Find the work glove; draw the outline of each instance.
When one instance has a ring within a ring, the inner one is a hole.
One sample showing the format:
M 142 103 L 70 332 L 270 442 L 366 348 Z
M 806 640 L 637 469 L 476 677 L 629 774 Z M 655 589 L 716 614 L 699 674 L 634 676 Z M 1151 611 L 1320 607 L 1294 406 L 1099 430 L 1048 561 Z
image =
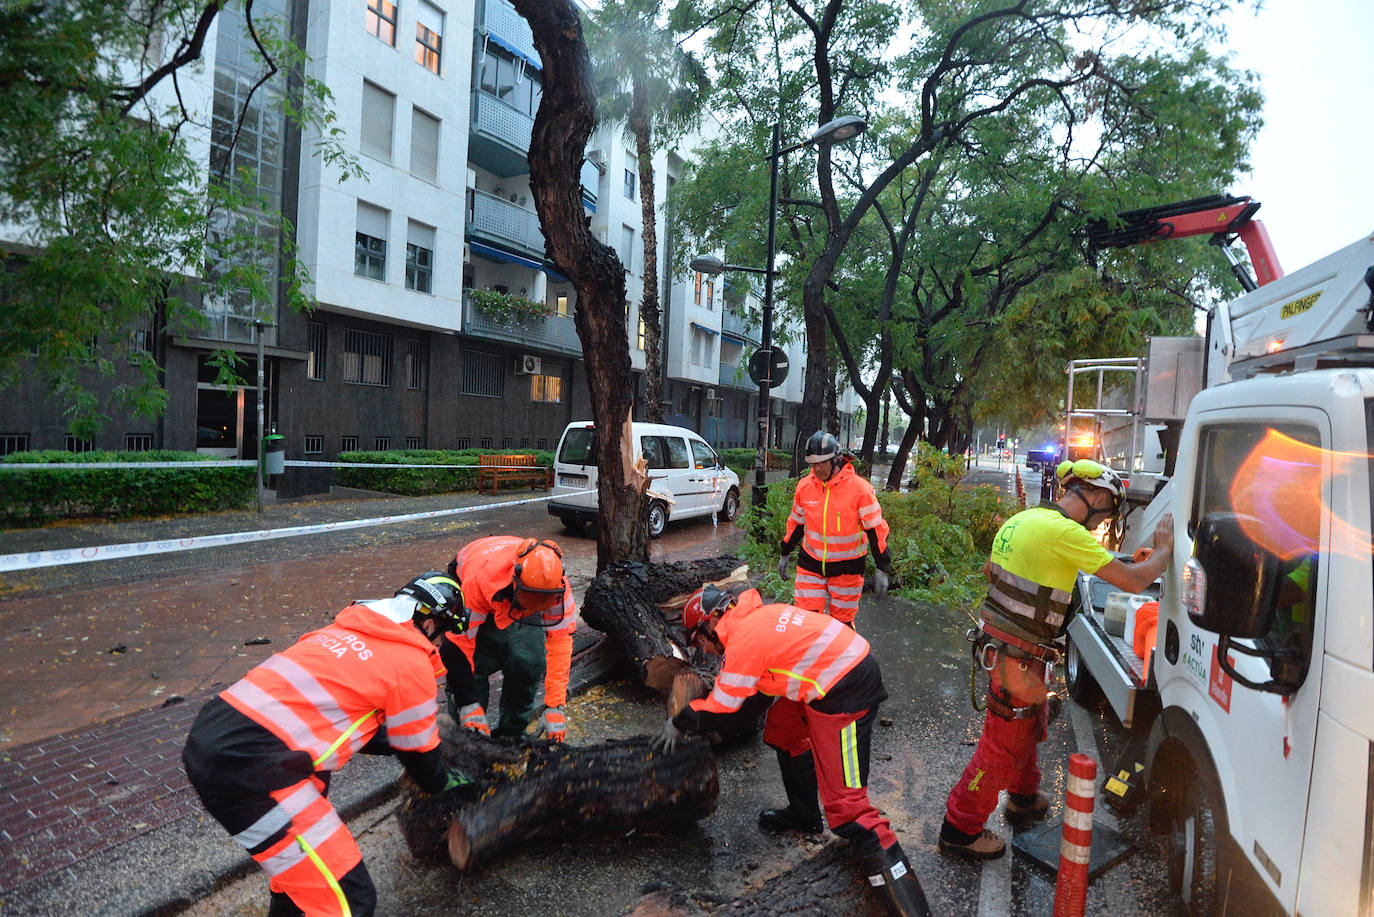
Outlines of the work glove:
M 446 773 L 446 783 L 440 792 L 447 792 L 462 789 L 473 785 L 474 781 L 462 772 L 454 768 L 449 768 Z
M 666 754 L 670 754 L 674 751 L 679 740 L 683 738 L 685 733 L 674 725 L 672 718 L 667 718 L 658 735 L 651 740 L 651 747 Z
M 546 706 L 535 733 L 535 737 L 546 735 L 550 740 L 557 742 L 563 742 L 566 736 L 567 724 L 565 711 L 562 706 L 554 707 Z
M 460 724 L 463 728 L 489 736 L 491 732 L 484 709 L 480 704 L 474 703 L 462 707 L 459 711 Z
M 777 571 L 779 575 L 785 579 L 787 578 L 789 563 L 789 554 L 781 554 L 777 566 Z
M 890 581 L 890 574 L 878 568 L 875 572 L 873 582 L 873 592 L 876 597 L 881 598 L 885 597 L 888 592 Z

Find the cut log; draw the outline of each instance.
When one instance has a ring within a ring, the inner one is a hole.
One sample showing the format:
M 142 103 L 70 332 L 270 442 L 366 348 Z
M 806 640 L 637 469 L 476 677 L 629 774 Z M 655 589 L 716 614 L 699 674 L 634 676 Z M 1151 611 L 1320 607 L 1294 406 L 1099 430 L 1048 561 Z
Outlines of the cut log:
M 469 870 L 492 861 L 511 845 L 532 841 L 609 839 L 656 830 L 705 817 L 714 811 L 719 789 L 715 759 L 707 742 L 687 739 L 669 756 L 653 750 L 647 735 L 588 746 L 532 741 L 505 743 L 474 737 L 444 738 L 445 758 L 478 781 L 467 791 L 430 795 L 416 792 L 413 784 L 403 783 L 410 792 L 397 818 L 412 855 L 427 863 L 447 859 L 460 870 Z

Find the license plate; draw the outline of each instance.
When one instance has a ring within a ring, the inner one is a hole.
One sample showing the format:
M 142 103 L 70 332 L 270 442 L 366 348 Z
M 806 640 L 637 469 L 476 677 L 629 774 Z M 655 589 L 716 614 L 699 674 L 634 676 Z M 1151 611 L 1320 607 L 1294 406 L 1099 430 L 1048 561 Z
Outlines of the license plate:
M 588 477 L 584 475 L 570 474 L 560 474 L 558 480 L 560 486 L 575 487 L 585 487 L 588 482 Z

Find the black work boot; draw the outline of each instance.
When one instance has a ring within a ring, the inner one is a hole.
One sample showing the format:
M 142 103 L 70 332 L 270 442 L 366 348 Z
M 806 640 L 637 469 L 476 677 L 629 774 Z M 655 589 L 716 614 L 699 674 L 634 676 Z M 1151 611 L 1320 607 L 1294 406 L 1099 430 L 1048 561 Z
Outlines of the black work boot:
M 779 765 L 788 801 L 787 807 L 765 810 L 759 813 L 759 828 L 771 831 L 794 831 L 806 834 L 818 834 L 824 830 L 817 794 L 816 774 L 813 755 L 810 751 L 795 757 L 778 750 Z
M 900 845 L 894 843 L 891 847 L 859 857 L 868 881 L 883 902 L 891 917 L 930 917 L 930 910 L 922 888 L 904 855 Z

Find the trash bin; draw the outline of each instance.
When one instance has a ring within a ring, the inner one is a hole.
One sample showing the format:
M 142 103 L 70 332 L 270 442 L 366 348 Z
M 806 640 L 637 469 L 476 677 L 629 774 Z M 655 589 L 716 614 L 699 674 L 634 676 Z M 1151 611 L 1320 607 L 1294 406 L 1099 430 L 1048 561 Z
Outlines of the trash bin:
M 264 435 L 264 473 L 268 475 L 277 475 L 284 473 L 285 450 L 284 435 L 275 433 Z

